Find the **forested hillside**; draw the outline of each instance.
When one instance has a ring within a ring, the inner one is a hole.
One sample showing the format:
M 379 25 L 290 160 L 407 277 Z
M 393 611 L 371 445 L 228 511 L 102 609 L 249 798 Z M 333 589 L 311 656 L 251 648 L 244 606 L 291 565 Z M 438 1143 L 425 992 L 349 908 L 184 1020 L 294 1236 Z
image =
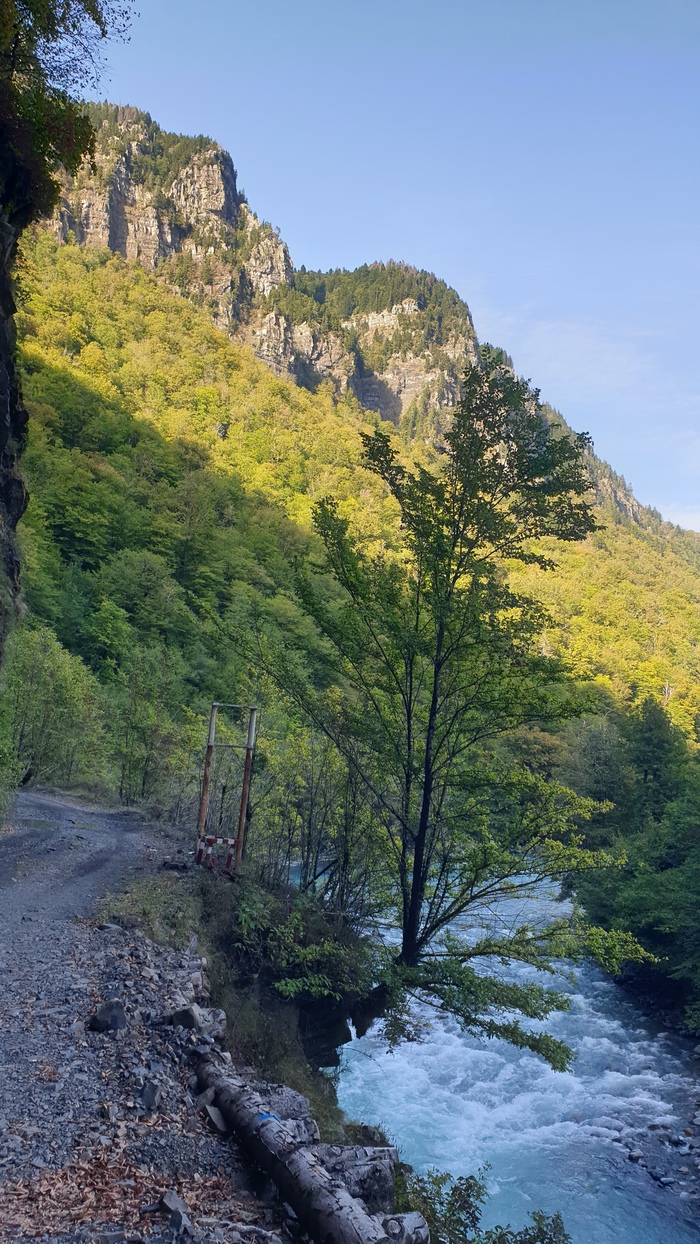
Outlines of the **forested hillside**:
M 26 245 L 22 269 L 21 356 L 31 432 L 24 463 L 32 500 L 21 528 L 27 623 L 15 636 L 5 679 L 5 755 L 19 781 L 76 781 L 112 787 L 127 801 L 144 799 L 169 814 L 190 815 L 196 793 L 206 711 L 213 698 L 264 705 L 257 785 L 257 850 L 283 870 L 298 853 L 310 878 L 329 843 L 347 826 L 348 773 L 292 705 L 250 661 L 243 635 L 264 631 L 300 660 L 307 678 L 325 677 L 319 638 L 295 597 L 294 559 L 317 560 L 319 545 L 309 523 L 313 501 L 331 494 L 368 552 L 399 543 L 396 503 L 363 464 L 360 431 L 384 425 L 404 455 L 411 440 L 363 409 L 349 389 L 339 400 L 330 383 L 313 392 L 275 376 L 249 352 L 213 327 L 208 313 L 171 292 L 138 265 L 106 251 L 59 244 L 41 229 Z M 506 746 L 534 773 L 555 776 L 583 794 L 615 805 L 596 814 L 585 833 L 598 846 L 631 842 L 630 863 L 590 894 L 600 919 L 632 926 L 656 951 L 670 949 L 684 980 L 697 973 L 687 939 L 698 935 L 692 910 L 676 902 L 699 855 L 692 800 L 696 716 L 700 708 L 697 652 L 699 592 L 693 541 L 663 527 L 651 513 L 629 518 L 612 499 L 598 511 L 603 526 L 580 544 L 548 543 L 557 569 L 513 568 L 514 582 L 546 603 L 550 615 L 542 637 L 543 651 L 564 656 L 573 674 L 589 686 L 600 711 L 559 727 L 520 729 Z M 651 866 L 664 871 L 664 889 L 642 884 L 637 871 Z M 352 831 L 359 842 L 364 812 L 358 808 Z M 412 452 L 432 455 L 414 440 Z

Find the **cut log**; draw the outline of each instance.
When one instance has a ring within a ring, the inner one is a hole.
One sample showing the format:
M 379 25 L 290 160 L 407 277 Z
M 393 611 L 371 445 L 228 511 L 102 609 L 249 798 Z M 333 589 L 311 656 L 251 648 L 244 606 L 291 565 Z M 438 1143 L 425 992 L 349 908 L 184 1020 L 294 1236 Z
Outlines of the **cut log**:
M 428 1228 L 420 1215 L 393 1215 L 381 1219 L 370 1214 L 361 1202 L 352 1196 L 343 1181 L 326 1170 L 318 1156 L 299 1138 L 297 1129 L 293 1129 L 268 1109 L 264 1100 L 244 1079 L 234 1074 L 213 1054 L 204 1058 L 197 1069 L 200 1091 L 213 1087 L 217 1106 L 252 1158 L 274 1181 L 284 1201 L 289 1204 L 316 1244 L 429 1244 Z

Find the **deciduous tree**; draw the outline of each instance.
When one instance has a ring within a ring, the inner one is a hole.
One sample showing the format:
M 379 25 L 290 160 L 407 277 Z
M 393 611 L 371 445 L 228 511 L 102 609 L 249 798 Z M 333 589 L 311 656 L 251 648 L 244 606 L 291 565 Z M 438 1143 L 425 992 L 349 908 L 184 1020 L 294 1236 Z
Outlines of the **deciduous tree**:
M 544 967 L 552 954 L 577 949 L 571 921 L 559 920 L 537 927 L 519 916 L 511 901 L 595 862 L 574 834 L 575 818 L 588 815 L 593 805 L 545 778 L 499 761 L 490 741 L 529 721 L 553 722 L 577 711 L 577 697 L 560 664 L 542 654 L 539 641 L 544 619 L 539 605 L 510 589 L 505 569 L 514 561 L 551 565 L 535 544 L 543 535 L 573 542 L 594 529 L 582 452 L 588 439 L 561 434 L 544 420 L 535 393 L 498 361 L 468 368 L 460 401 L 435 469 L 404 465 L 390 436 L 380 429 L 364 437 L 366 467 L 383 481 L 398 509 L 403 540 L 399 553 L 367 554 L 330 498 L 316 504 L 313 519 L 326 551 L 325 574 L 299 573 L 299 597 L 325 639 L 329 691 L 315 694 L 282 652 L 274 655 L 278 678 L 357 769 L 384 831 L 386 875 L 379 881 L 395 911 L 401 941 L 393 962 L 392 988 L 416 990 L 460 1016 L 465 1027 L 534 1047 L 562 1066 L 567 1058 L 562 1049 L 545 1036 L 523 1031 L 514 1012 L 540 1018 L 563 1000 L 535 984 L 521 989 L 475 970 L 474 959 L 519 959 Z M 597 933 L 595 945 L 613 961 L 620 949 Z M 470 928 L 457 931 L 467 916 Z

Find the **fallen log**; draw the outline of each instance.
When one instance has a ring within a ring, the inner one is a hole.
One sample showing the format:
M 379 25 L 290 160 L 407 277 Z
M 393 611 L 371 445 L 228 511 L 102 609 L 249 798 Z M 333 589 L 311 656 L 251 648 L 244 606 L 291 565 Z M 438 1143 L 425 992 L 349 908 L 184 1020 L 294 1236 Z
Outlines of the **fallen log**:
M 351 1195 L 343 1180 L 329 1172 L 316 1154 L 299 1136 L 299 1132 L 268 1109 L 264 1100 L 243 1078 L 236 1075 L 212 1053 L 202 1060 L 197 1071 L 200 1091 L 214 1088 L 216 1105 L 255 1162 L 274 1180 L 283 1199 L 292 1209 L 301 1223 L 309 1232 L 315 1244 L 429 1244 L 429 1233 L 424 1220 L 419 1214 L 389 1215 L 381 1218 L 371 1215 L 362 1203 Z

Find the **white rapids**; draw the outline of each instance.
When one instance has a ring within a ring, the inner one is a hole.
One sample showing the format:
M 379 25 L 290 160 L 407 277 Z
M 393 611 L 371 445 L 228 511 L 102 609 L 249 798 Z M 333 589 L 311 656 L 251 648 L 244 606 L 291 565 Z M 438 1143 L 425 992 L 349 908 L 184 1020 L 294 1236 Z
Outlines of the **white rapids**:
M 349 1116 L 383 1127 L 418 1172 L 434 1166 L 457 1175 L 475 1172 L 487 1163 L 489 1196 L 482 1225 L 525 1226 L 531 1210 L 560 1211 L 574 1244 L 697 1244 L 700 1239 L 700 1202 L 690 1194 L 700 1187 L 700 1178 L 664 1188 L 629 1160 L 626 1142 L 641 1142 L 662 1172 L 665 1152 L 649 1124 L 669 1124 L 677 1130 L 685 1128 L 699 1092 L 688 1040 L 656 1033 L 613 983 L 593 966 L 577 969 L 577 984 L 559 983 L 572 997 L 572 1010 L 551 1016 L 545 1027 L 573 1047 L 578 1056 L 572 1073 L 553 1072 L 541 1058 L 498 1041 L 480 1041 L 463 1035 L 455 1021 L 439 1018 L 422 1043 L 407 1043 L 388 1053 L 379 1024 L 341 1050 L 339 1102 Z M 513 968 L 514 979 L 533 979 L 531 968 Z M 692 1156 L 686 1159 L 691 1173 L 700 1176 Z

